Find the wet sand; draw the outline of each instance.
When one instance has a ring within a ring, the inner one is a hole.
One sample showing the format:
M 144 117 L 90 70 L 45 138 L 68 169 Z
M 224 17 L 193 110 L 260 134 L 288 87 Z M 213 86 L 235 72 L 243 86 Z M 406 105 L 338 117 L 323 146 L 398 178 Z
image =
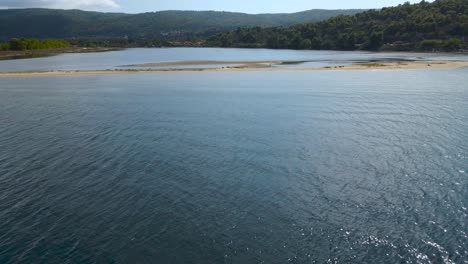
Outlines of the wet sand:
M 159 67 L 182 66 L 207 66 L 228 65 L 232 65 L 229 67 L 223 66 L 218 68 L 258 68 L 271 67 L 275 65 L 298 64 L 303 63 L 309 61 L 285 60 L 271 60 L 243 61 L 227 60 L 223 61 L 205 60 L 197 60 L 195 61 L 184 61 L 164 62 L 150 63 L 138 64 L 124 65 L 118 67 L 141 67 Z
M 19 76 L 42 75 L 68 75 L 91 74 L 110 74 L 133 73 L 175 72 L 219 72 L 242 71 L 301 71 L 354 70 L 395 70 L 424 69 L 451 68 L 468 67 L 468 61 L 418 61 L 364 62 L 356 62 L 346 65 L 337 65 L 317 67 L 302 67 L 299 65 L 305 61 L 285 61 L 273 60 L 269 61 L 184 61 L 172 62 L 152 63 L 121 66 L 131 68 L 97 70 L 66 70 L 48 71 L 0 72 L 0 77 L 5 76 Z M 170 68 L 172 66 L 209 65 L 224 65 L 226 64 L 235 64 L 240 66 L 187 68 Z M 130 67 L 169 67 L 169 68 L 132 68 Z M 281 67 L 281 65 L 290 65 L 297 64 L 297 67 Z

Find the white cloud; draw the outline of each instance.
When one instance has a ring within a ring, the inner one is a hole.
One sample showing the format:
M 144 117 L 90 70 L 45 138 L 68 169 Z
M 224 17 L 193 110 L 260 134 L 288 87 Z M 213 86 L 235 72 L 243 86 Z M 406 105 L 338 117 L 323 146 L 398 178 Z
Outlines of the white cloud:
M 0 0 L 0 8 L 39 8 L 37 7 L 46 8 L 71 9 L 96 10 L 103 10 L 116 9 L 120 6 L 113 0 Z

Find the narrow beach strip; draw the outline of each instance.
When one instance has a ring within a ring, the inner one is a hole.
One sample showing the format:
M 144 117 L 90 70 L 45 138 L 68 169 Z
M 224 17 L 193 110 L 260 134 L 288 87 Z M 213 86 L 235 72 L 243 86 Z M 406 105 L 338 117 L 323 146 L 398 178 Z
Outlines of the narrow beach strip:
M 419 61 L 361 62 L 344 65 L 335 65 L 316 67 L 301 67 L 300 65 L 304 61 L 280 61 L 277 60 L 273 61 L 192 61 L 170 62 L 146 64 L 130 65 L 124 67 L 140 67 L 163 66 L 178 66 L 201 65 L 241 64 L 240 66 L 187 68 L 122 68 L 98 70 L 66 70 L 44 71 L 28 71 L 6 72 L 0 72 L 0 77 L 13 76 L 55 75 L 113 74 L 132 73 L 146 73 L 169 72 L 223 72 L 246 71 L 322 71 L 357 70 L 396 70 L 419 69 L 430 69 L 451 68 L 468 67 L 468 61 Z M 297 64 L 297 67 L 280 67 L 286 64 Z

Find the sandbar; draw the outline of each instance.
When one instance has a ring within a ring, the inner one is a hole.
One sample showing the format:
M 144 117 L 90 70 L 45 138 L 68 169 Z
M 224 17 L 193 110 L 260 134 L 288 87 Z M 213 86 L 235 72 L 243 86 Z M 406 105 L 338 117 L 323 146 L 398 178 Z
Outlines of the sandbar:
M 338 64 L 334 64 L 329 66 L 309 67 L 304 67 L 300 65 L 303 61 L 270 60 L 268 61 L 187 61 L 165 62 L 151 63 L 121 66 L 119 68 L 98 70 L 65 70 L 43 71 L 28 71 L 6 72 L 0 72 L 0 77 L 13 76 L 50 75 L 69 75 L 92 74 L 111 74 L 134 73 L 178 72 L 223 72 L 246 71 L 330 71 L 353 70 L 399 70 L 422 69 L 430 69 L 451 68 L 468 67 L 468 61 L 392 61 L 370 62 L 354 62 L 342 65 Z M 171 66 L 210 65 L 225 65 L 232 64 L 236 66 L 209 67 L 183 68 L 185 67 L 171 68 Z M 280 67 L 287 64 L 297 64 L 292 67 Z M 160 68 L 140 68 L 142 67 L 162 67 Z

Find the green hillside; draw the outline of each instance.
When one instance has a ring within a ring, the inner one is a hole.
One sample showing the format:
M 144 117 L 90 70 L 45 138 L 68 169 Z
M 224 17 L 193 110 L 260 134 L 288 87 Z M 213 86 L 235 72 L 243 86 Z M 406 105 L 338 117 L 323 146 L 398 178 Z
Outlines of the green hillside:
M 254 27 L 242 28 L 217 35 L 209 39 L 212 45 L 227 47 L 256 47 L 301 49 L 376 50 L 396 50 L 453 51 L 467 48 L 468 34 L 468 0 L 437 0 L 430 3 L 424 1 L 414 5 L 407 3 L 396 7 L 384 8 L 380 10 L 372 10 L 349 16 L 344 15 L 331 18 L 322 22 L 300 24 L 287 27 L 272 27 L 266 28 Z
M 342 14 L 354 14 L 364 10 L 313 10 L 290 14 L 267 14 L 253 15 L 240 13 L 207 11 L 166 11 L 138 14 L 104 13 L 75 10 L 29 9 L 15 9 L 11 10 L 0 10 L 0 40 L 4 41 L 13 38 L 58 38 L 109 37 L 120 38 L 126 36 L 133 38 L 150 38 L 173 37 L 206 36 L 224 31 L 246 26 L 284 26 L 311 21 L 318 21 Z

